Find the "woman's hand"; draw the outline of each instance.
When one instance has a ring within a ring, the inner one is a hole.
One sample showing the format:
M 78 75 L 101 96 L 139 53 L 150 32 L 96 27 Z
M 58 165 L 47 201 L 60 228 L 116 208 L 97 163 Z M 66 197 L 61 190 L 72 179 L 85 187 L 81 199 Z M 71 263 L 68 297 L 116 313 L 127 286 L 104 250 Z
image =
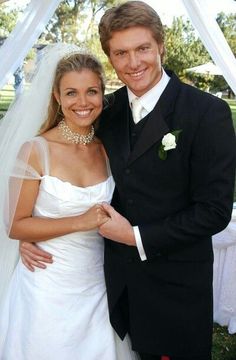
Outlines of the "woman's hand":
M 97 205 L 92 206 L 88 211 L 78 217 L 79 219 L 79 230 L 77 231 L 88 231 L 97 228 L 108 221 L 110 218 L 108 214 L 105 210 L 102 205 L 98 204 L 95 204 Z
M 45 263 L 49 263 L 49 264 L 53 262 L 52 257 L 52 255 L 39 248 L 36 244 L 22 241 L 20 243 L 20 247 L 19 249 L 21 258 L 23 263 L 29 270 L 33 272 L 35 268 L 36 267 L 40 268 L 45 269 L 46 267 Z

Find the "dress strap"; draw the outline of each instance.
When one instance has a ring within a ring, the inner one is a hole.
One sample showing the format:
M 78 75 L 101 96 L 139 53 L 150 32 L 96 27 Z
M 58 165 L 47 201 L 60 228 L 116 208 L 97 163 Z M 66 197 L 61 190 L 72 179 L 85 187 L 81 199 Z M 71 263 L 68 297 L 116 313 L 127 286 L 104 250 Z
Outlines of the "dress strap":
M 50 161 L 49 152 L 49 148 L 47 140 L 43 137 L 42 136 L 38 136 L 33 138 L 33 142 L 36 143 L 36 146 L 39 153 L 40 159 L 42 166 L 43 175 L 49 175 L 50 173 Z

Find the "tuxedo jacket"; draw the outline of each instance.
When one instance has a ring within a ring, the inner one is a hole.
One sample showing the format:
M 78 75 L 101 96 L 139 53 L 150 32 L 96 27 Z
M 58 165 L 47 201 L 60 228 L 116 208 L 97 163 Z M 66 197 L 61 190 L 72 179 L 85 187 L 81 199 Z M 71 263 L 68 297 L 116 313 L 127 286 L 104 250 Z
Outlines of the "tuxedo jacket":
M 235 137 L 230 110 L 226 102 L 181 82 L 172 72 L 168 72 L 171 79 L 152 112 L 147 117 L 135 144 L 131 150 L 130 140 L 132 136 L 129 123 L 132 118 L 129 106 L 126 86 L 121 88 L 110 96 L 111 105 L 104 110 L 100 122 L 98 132 L 107 152 L 116 187 L 111 205 L 130 221 L 132 226 L 138 226 L 147 260 L 141 261 L 137 248 L 117 243 L 110 240 L 105 240 L 105 274 L 111 323 L 122 338 L 129 331 L 133 347 L 136 351 L 154 354 L 165 354 L 179 356 L 209 354 L 211 347 L 212 319 L 212 280 L 213 256 L 211 236 L 225 228 L 230 220 L 232 208 L 235 173 Z M 165 161 L 158 156 L 163 136 L 176 130 L 180 130 L 176 148 L 167 151 Z

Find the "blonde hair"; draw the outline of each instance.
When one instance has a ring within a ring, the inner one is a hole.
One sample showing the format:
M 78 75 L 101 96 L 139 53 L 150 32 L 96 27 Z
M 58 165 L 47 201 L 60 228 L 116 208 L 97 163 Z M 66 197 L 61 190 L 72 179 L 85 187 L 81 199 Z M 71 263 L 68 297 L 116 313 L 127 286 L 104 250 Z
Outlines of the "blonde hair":
M 60 111 L 60 106 L 57 101 L 54 95 L 54 91 L 59 92 L 60 82 L 63 76 L 67 73 L 73 71 L 80 72 L 85 69 L 91 70 L 93 72 L 98 76 L 101 82 L 101 88 L 104 95 L 105 87 L 104 73 L 103 68 L 99 61 L 93 56 L 89 54 L 77 53 L 71 53 L 60 60 L 57 65 L 53 82 L 51 96 L 48 108 L 48 112 L 47 117 L 41 127 L 39 131 L 39 135 L 42 134 L 58 125 L 58 123 L 63 119 L 63 115 Z
M 111 8 L 106 11 L 102 17 L 99 24 L 99 32 L 101 45 L 104 52 L 109 57 L 110 52 L 109 45 L 109 41 L 112 37 L 113 32 L 124 30 L 136 26 L 141 26 L 149 29 L 152 33 L 153 37 L 158 44 L 164 44 L 164 29 L 161 20 L 159 16 L 153 8 L 147 4 L 141 1 L 129 1 L 119 5 Z M 164 56 L 165 48 L 162 55 L 162 61 Z

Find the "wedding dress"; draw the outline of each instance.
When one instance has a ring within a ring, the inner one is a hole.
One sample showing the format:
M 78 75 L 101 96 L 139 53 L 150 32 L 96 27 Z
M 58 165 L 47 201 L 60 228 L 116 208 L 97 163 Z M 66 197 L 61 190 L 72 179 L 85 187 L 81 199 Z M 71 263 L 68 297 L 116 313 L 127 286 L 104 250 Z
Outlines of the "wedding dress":
M 35 272 L 30 272 L 19 260 L 12 278 L 0 317 L 0 360 L 127 360 L 136 359 L 136 355 L 131 349 L 128 338 L 121 341 L 110 325 L 103 268 L 104 239 L 99 235 L 97 230 L 90 231 L 74 233 L 38 243 L 40 247 L 53 255 L 54 264 L 48 264 L 46 269 L 35 268 Z M 57 218 L 81 214 L 88 210 L 92 205 L 105 201 L 110 203 L 114 187 L 114 182 L 111 175 L 103 182 L 83 188 L 70 184 L 50 175 L 50 170 L 47 141 L 42 137 L 36 137 L 32 141 L 43 150 L 45 174 L 40 177 L 40 189 L 34 209 L 34 216 Z

